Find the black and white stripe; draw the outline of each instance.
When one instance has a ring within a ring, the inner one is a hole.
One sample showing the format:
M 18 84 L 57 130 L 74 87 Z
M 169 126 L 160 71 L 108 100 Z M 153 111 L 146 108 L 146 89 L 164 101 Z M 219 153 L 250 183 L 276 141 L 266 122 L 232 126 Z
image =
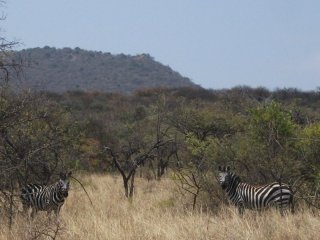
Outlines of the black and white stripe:
M 33 217 L 35 212 L 40 211 L 46 211 L 49 213 L 53 211 L 58 215 L 61 207 L 64 203 L 66 197 L 67 199 L 69 188 L 69 177 L 71 176 L 71 172 L 67 173 L 69 174 L 60 173 L 60 178 L 58 181 L 51 185 L 29 184 L 23 188 L 22 188 L 20 197 L 23 205 L 24 211 L 27 211 L 30 207 L 32 210 L 31 216 Z
M 240 177 L 235 174 L 231 172 L 229 167 L 219 167 L 219 178 L 218 180 L 221 186 L 226 192 L 230 201 L 238 207 L 240 215 L 244 213 L 244 208 L 253 209 L 261 209 L 265 208 L 269 206 L 276 206 L 281 208 L 279 209 L 287 208 L 290 204 L 292 213 L 293 211 L 293 193 L 290 187 L 285 184 L 281 184 L 281 185 L 277 182 L 269 184 L 262 186 L 255 186 L 245 183 L 241 182 Z

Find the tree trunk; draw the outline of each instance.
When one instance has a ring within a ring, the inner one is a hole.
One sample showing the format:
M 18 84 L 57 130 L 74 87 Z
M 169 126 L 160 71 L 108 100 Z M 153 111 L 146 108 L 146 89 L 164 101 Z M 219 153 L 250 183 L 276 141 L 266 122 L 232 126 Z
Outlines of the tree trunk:
M 168 163 L 166 162 L 161 158 L 158 163 L 157 168 L 157 178 L 159 181 L 164 174 L 167 167 Z
M 132 198 L 134 193 L 134 185 L 135 175 L 135 171 L 134 171 L 131 176 L 131 182 L 130 187 L 129 198 Z
M 10 230 L 11 230 L 13 221 L 13 209 L 14 205 L 13 198 L 13 191 L 14 193 L 13 183 L 11 179 L 10 182 L 10 189 L 11 187 L 10 192 L 9 201 L 8 218 L 8 225 Z
M 193 210 L 195 210 L 197 198 L 199 194 L 200 190 L 200 188 L 197 188 L 197 190 L 195 194 L 194 193 L 193 202 Z
M 125 195 L 128 199 L 129 195 L 129 188 L 128 183 L 129 179 L 125 177 L 123 177 L 123 182 L 125 191 Z

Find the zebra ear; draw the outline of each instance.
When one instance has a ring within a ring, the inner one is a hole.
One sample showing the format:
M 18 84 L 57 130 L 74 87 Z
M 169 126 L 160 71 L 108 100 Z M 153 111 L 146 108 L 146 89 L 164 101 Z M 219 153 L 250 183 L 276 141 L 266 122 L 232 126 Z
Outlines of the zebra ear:
M 226 170 L 227 170 L 228 173 L 231 169 L 230 166 L 227 166 Z
M 60 175 L 60 179 L 65 180 L 66 178 L 66 174 L 62 172 L 60 172 L 59 177 Z

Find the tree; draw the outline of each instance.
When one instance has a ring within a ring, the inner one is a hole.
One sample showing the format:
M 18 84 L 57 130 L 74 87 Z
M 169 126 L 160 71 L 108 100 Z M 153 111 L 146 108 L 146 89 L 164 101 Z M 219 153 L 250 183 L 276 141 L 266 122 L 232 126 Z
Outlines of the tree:
M 105 147 L 105 150 L 111 155 L 113 163 L 114 163 L 116 168 L 122 176 L 124 189 L 125 191 L 125 196 L 130 199 L 132 199 L 134 192 L 134 186 L 135 176 L 137 168 L 144 164 L 149 160 L 154 159 L 156 150 L 168 143 L 166 142 L 156 142 L 148 147 L 147 150 L 129 148 L 127 150 L 125 146 L 122 151 L 118 153 L 114 153 L 112 149 L 108 147 Z M 119 156 L 122 155 L 122 158 Z
M 212 179 L 214 175 L 214 167 L 216 163 L 223 160 L 220 156 L 229 156 L 224 152 L 227 148 L 227 139 L 234 135 L 236 131 L 231 120 L 232 118 L 229 112 L 222 112 L 219 107 L 213 107 L 201 102 L 186 102 L 182 101 L 178 107 L 173 112 L 170 117 L 170 122 L 180 134 L 180 140 L 177 156 L 182 155 L 178 159 L 179 164 L 174 167 L 174 178 L 182 193 L 185 192 L 191 195 L 192 199 L 192 208 L 195 209 L 200 195 L 205 194 L 211 198 L 212 192 Z M 223 151 L 223 154 L 216 154 Z
M 118 137 L 118 141 L 113 148 L 111 145 L 104 148 L 111 157 L 112 161 L 116 168 L 122 176 L 125 193 L 126 197 L 132 199 L 134 192 L 134 181 L 137 168 L 160 157 L 160 154 L 166 153 L 165 149 L 172 140 L 161 130 L 161 124 L 159 112 L 155 112 L 151 111 L 148 115 L 145 111 L 142 115 L 140 110 L 134 109 L 136 110 L 123 113 L 123 117 L 120 121 L 119 128 L 114 130 Z M 162 154 L 161 157 L 165 157 Z
M 248 128 L 249 140 L 252 140 L 248 142 L 251 146 L 251 151 L 259 156 L 259 162 L 256 166 L 263 174 L 271 176 L 271 178 L 277 181 L 282 181 L 285 177 L 287 180 L 291 177 L 295 177 L 300 166 L 297 156 L 297 152 L 295 148 L 295 142 L 297 130 L 297 126 L 293 121 L 290 112 L 283 110 L 281 104 L 273 101 L 266 105 L 261 105 L 250 110 L 250 118 Z
M 36 94 L 25 93 L 17 95 L 5 93 L 1 90 L 0 99 L 0 176 L 2 180 L 0 184 L 0 192 L 6 201 L 7 212 L 9 217 L 9 225 L 11 225 L 14 204 L 13 197 L 18 188 L 30 182 L 37 182 L 47 184 L 52 181 L 52 177 L 58 172 L 71 166 L 69 159 L 75 157 L 78 135 L 77 127 L 74 124 L 69 114 L 62 109 L 57 105 Z
M 18 45 L 18 41 L 12 41 L 8 40 L 3 36 L 0 35 L 0 80 L 2 84 L 8 82 L 10 77 L 14 73 L 18 74 L 21 70 L 22 64 L 22 62 L 18 61 L 18 62 L 12 59 L 12 49 Z M 4 16 L 2 16 L 1 18 L 0 16 L 0 21 L 6 20 Z M 4 1 L 0 1 L 0 7 L 6 2 Z M 1 27 L 0 30 L 2 30 Z
M 320 123 L 314 123 L 310 124 L 303 129 L 300 136 L 300 140 L 298 144 L 299 148 L 301 151 L 301 157 L 304 161 L 301 168 L 302 178 L 303 182 L 299 183 L 300 189 L 300 197 L 306 201 L 308 205 L 314 206 L 320 209 L 320 155 Z

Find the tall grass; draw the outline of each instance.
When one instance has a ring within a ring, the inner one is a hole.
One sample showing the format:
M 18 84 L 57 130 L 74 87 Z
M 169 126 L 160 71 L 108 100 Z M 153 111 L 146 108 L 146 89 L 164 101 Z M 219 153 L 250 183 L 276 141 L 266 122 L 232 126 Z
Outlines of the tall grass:
M 53 216 L 50 220 L 45 213 L 38 214 L 34 220 L 30 221 L 20 216 L 16 217 L 13 227 L 10 231 L 4 224 L 0 224 L 0 239 L 53 239 L 57 231 L 56 239 L 123 239 L 127 240 L 148 239 L 189 240 L 198 239 L 282 239 L 320 239 L 320 212 L 313 213 L 308 210 L 300 211 L 293 215 L 289 214 L 283 217 L 275 210 L 267 211 L 260 214 L 247 210 L 243 218 L 239 216 L 236 209 L 231 207 L 225 207 L 216 214 L 209 214 L 203 211 L 193 211 L 184 207 L 181 203 L 181 196 L 175 191 L 175 187 L 171 180 L 165 179 L 159 182 L 155 181 L 148 182 L 142 179 L 137 179 L 134 199 L 131 203 L 124 197 L 121 178 L 104 175 L 92 175 L 81 178 L 94 204 L 93 208 L 84 193 L 76 183 L 72 183 L 72 189 L 66 203 L 62 208 L 60 218 L 57 224 Z

